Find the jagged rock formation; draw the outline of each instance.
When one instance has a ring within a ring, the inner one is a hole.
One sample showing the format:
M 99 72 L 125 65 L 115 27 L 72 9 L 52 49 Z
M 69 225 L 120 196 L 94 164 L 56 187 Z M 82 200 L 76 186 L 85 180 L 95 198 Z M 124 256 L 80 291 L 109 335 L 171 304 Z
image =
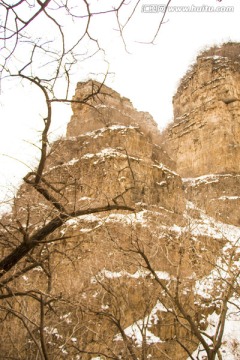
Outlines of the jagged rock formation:
M 171 359 L 178 360 L 187 359 L 192 352 L 197 360 L 198 339 L 192 333 L 188 323 L 176 304 L 180 302 L 198 328 L 207 332 L 221 312 L 225 288 L 240 267 L 237 242 L 240 237 L 240 228 L 229 224 L 239 225 L 237 206 L 239 200 L 238 147 L 229 147 L 230 137 L 236 146 L 240 138 L 238 132 L 239 67 L 229 58 L 202 57 L 182 82 L 174 99 L 175 121 L 162 136 L 150 115 L 135 110 L 129 101 L 105 86 L 95 82 L 78 83 L 72 105 L 73 113 L 66 136 L 52 145 L 41 184 L 47 188 L 49 194 L 69 212 L 87 209 L 90 215 L 69 218 L 61 228 L 51 234 L 10 273 L 14 280 L 13 298 L 10 303 L 9 318 L 15 312 L 18 316 L 12 317 L 10 324 L 3 320 L 1 352 L 5 358 L 20 354 L 21 358 L 36 359 L 44 347 L 49 359 L 104 360 L 108 358 L 126 360 Z M 12 214 L 2 221 L 11 224 L 11 228 L 18 229 L 20 224 L 31 233 L 58 215 L 57 209 L 32 188 L 30 184 L 23 184 L 16 197 Z M 239 353 L 239 343 L 229 348 L 231 338 L 227 332 L 222 345 L 223 353 L 237 360 Z M 106 205 L 127 205 L 132 211 L 117 210 L 95 213 L 92 209 Z M 4 257 L 22 238 L 16 230 L 13 241 L 1 252 Z M 233 317 L 235 310 L 231 308 L 231 319 L 239 322 L 239 316 Z M 16 297 L 27 293 L 22 304 Z M 30 271 L 19 274 L 27 266 Z M 35 301 L 40 293 L 40 301 Z
M 133 107 L 129 99 L 122 97 L 116 92 L 106 86 L 96 82 L 89 81 L 85 83 L 78 83 L 72 105 L 73 115 L 68 125 L 67 132 L 68 137 L 74 136 L 74 137 L 84 133 L 112 125 L 137 126 L 145 135 L 149 136 L 153 143 L 159 145 L 160 141 L 160 133 L 156 123 L 149 113 L 136 111 Z M 92 93 L 97 95 L 92 97 Z M 86 104 L 86 99 L 89 99 Z
M 173 99 L 174 115 L 174 122 L 165 132 L 164 140 L 169 153 L 176 160 L 178 173 L 184 177 L 195 177 L 212 173 L 240 172 L 240 150 L 239 143 L 240 125 L 239 121 L 240 115 L 240 63 L 239 58 L 232 59 L 228 57 L 199 55 L 196 63 L 193 67 L 182 80 L 176 94 Z
M 193 181 L 186 181 L 188 199 L 196 201 L 199 206 L 206 210 L 210 215 L 228 223 L 239 225 L 240 219 L 238 209 L 240 197 L 239 182 L 240 160 L 240 73 L 239 44 L 232 43 L 204 52 L 197 58 L 197 62 L 182 80 L 176 94 L 173 99 L 174 115 L 174 121 L 165 131 L 163 135 L 163 141 L 168 154 L 176 161 L 177 171 L 184 178 L 200 178 Z
M 61 318 L 72 311 L 70 303 L 76 304 L 76 312 L 79 317 L 80 307 L 87 309 L 82 320 L 82 328 L 74 334 L 80 341 L 79 346 L 84 348 L 87 353 L 106 353 L 106 346 L 128 359 L 125 343 L 119 338 L 119 328 L 104 315 L 115 316 L 115 308 L 125 315 L 120 324 L 123 328 L 127 328 L 140 319 L 144 319 L 147 311 L 150 315 L 148 332 L 154 340 L 149 339 L 150 354 L 157 356 L 159 346 L 164 353 L 175 354 L 171 344 L 159 345 L 159 337 L 166 338 L 174 331 L 173 327 L 163 329 L 153 326 L 161 307 L 158 303 L 158 291 L 148 271 L 144 270 L 132 255 L 142 243 L 151 256 L 151 260 L 166 281 L 175 276 L 176 269 L 172 262 L 166 260 L 165 249 L 168 245 L 168 253 L 172 260 L 178 261 L 178 254 L 175 249 L 180 241 L 179 235 L 170 247 L 169 242 L 188 221 L 182 216 L 186 208 L 186 204 L 181 177 L 174 171 L 175 164 L 161 147 L 152 140 L 159 142 L 160 136 L 156 125 L 148 114 L 140 113 L 133 109 L 129 101 L 120 97 L 110 89 L 103 87 L 104 95 L 98 94 L 87 104 L 73 104 L 73 115 L 68 127 L 66 138 L 56 141 L 51 148 L 51 154 L 47 160 L 44 176 L 44 183 L 50 195 L 60 203 L 69 213 L 78 209 L 92 209 L 108 204 L 127 205 L 135 209 L 133 213 L 121 211 L 90 215 L 68 220 L 59 232 L 54 232 L 47 240 L 68 239 L 57 245 L 51 243 L 40 251 L 40 259 L 48 252 L 49 258 L 43 261 L 45 269 L 51 267 L 47 289 L 44 281 L 46 274 L 41 267 L 31 275 L 23 278 L 19 285 L 20 289 L 33 289 L 36 281 L 41 292 L 51 291 L 51 296 L 56 297 L 61 293 L 67 304 L 63 309 L 61 304 L 56 304 L 55 311 Z M 13 213 L 18 222 L 24 223 L 28 218 L 28 228 L 30 232 L 48 221 L 58 211 L 29 185 L 25 184 L 21 188 L 16 198 Z M 72 325 L 67 326 L 63 320 L 55 327 L 60 318 L 54 315 L 45 318 L 47 335 L 49 339 L 48 352 L 58 353 L 58 358 L 64 358 L 64 352 L 57 350 L 60 345 L 49 329 L 56 328 L 61 337 L 66 336 Z M 95 90 L 101 84 L 89 82 L 82 85 L 84 95 L 91 83 Z M 183 271 L 190 276 L 192 269 L 190 265 Z M 178 354 L 180 360 L 182 354 L 182 349 L 176 344 Z M 105 122 L 98 120 L 99 110 L 104 111 L 101 115 Z M 192 262 L 187 254 L 183 256 L 186 262 Z M 81 359 L 92 359 L 90 355 L 82 355 Z M 205 235 L 203 242 L 208 247 L 208 241 Z M 104 309 L 105 313 L 101 316 L 96 314 Z M 161 316 L 163 323 L 166 315 L 163 311 Z M 74 100 L 80 91 L 79 83 Z M 4 346 L 8 349 L 10 345 L 7 341 Z M 23 332 L 20 341 L 25 342 Z M 30 300 L 29 309 L 33 306 Z M 140 351 L 137 345 L 136 354 Z

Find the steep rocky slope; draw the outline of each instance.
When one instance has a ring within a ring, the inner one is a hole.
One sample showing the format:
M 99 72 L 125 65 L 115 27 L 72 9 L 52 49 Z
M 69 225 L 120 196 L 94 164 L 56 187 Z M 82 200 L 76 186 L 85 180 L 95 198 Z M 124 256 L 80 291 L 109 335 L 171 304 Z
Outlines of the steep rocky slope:
M 175 119 L 164 134 L 160 134 L 154 121 L 149 114 L 137 112 L 129 101 L 107 87 L 94 81 L 78 83 L 73 103 L 73 115 L 68 125 L 66 136 L 52 145 L 43 177 L 43 184 L 52 198 L 63 206 L 68 213 L 86 209 L 88 214 L 67 219 L 60 228 L 53 232 L 10 272 L 2 283 L 1 327 L 2 339 L 0 346 L 2 358 L 103 360 L 107 359 L 142 360 L 189 359 L 206 359 L 200 340 L 214 349 L 223 323 L 226 333 L 221 341 L 221 355 L 224 360 L 240 358 L 240 348 L 237 332 L 240 326 L 239 309 L 239 250 L 240 228 L 237 205 L 239 200 L 238 147 L 229 147 L 230 137 L 236 146 L 239 140 L 238 119 L 239 74 L 237 65 L 229 58 L 201 56 L 190 74 L 182 82 L 174 99 Z M 12 240 L 5 243 L 1 256 L 7 255 L 20 242 L 19 225 L 22 233 L 27 228 L 30 233 L 50 222 L 58 213 L 52 202 L 45 199 L 29 184 L 25 184 L 18 191 L 12 213 L 1 220 L 5 228 L 0 237 L 5 240 L 11 230 Z M 93 211 L 106 205 L 126 205 L 126 209 L 96 212 Z M 226 124 L 231 117 L 231 127 Z M 221 145 L 217 146 L 216 135 Z
M 174 115 L 174 121 L 165 131 L 163 135 L 164 146 L 167 151 L 176 162 L 177 172 L 184 178 L 188 178 L 184 181 L 188 199 L 196 201 L 199 206 L 207 211 L 210 215 L 230 224 L 239 225 L 240 218 L 238 208 L 240 197 L 239 177 L 240 167 L 240 75 L 239 44 L 231 43 L 218 48 L 214 48 L 199 55 L 195 64 L 182 80 L 176 94 L 173 99 Z
M 239 125 L 240 107 L 240 62 L 228 57 L 199 55 L 196 63 L 193 67 L 182 80 L 176 94 L 173 99 L 174 117 L 174 123 L 169 127 L 165 133 L 165 138 L 166 146 L 171 154 L 175 157 L 177 164 L 177 170 L 182 177 L 193 177 L 213 173 L 239 172 L 239 161 L 240 157 L 239 142 L 240 123 Z
M 111 351 L 126 359 L 130 356 L 126 341 L 121 340 L 121 330 L 127 328 L 147 315 L 147 323 L 143 326 L 147 332 L 146 354 L 156 355 L 160 346 L 165 354 L 173 352 L 172 344 L 161 344 L 159 336 L 166 337 L 175 329 L 159 329 L 155 326 L 155 336 L 147 327 L 152 327 L 156 321 L 158 313 L 162 308 L 158 302 L 158 289 L 148 270 L 143 265 L 139 253 L 141 246 L 145 247 L 164 282 L 175 276 L 176 269 L 172 262 L 179 259 L 175 250 L 180 240 L 178 229 L 188 222 L 182 215 L 187 207 L 181 178 L 174 170 L 176 166 L 159 144 L 160 135 L 155 123 L 148 114 L 137 112 L 128 100 L 124 99 L 110 89 L 95 82 L 90 81 L 84 84 L 78 84 L 75 99 L 82 88 L 83 97 L 89 91 L 101 87 L 102 94 L 98 94 L 88 103 L 73 104 L 73 115 L 69 124 L 66 137 L 54 143 L 47 161 L 44 177 L 44 183 L 49 195 L 57 201 L 69 212 L 87 209 L 90 214 L 69 220 L 57 231 L 48 237 L 49 244 L 44 245 L 27 260 L 31 263 L 35 261 L 39 265 L 17 283 L 18 292 L 39 290 L 51 298 L 57 299 L 60 293 L 63 300 L 55 301 L 54 312 L 45 317 L 45 334 L 49 356 L 60 358 L 73 356 L 77 357 L 78 351 L 70 346 L 63 344 L 75 327 L 74 337 L 80 349 L 84 349 L 80 359 L 91 359 L 94 353 L 111 355 Z M 14 204 L 13 214 L 16 221 L 24 226 L 27 221 L 30 232 L 48 222 L 58 211 L 29 185 L 24 183 L 19 191 Z M 106 205 L 124 205 L 131 207 L 133 211 L 114 211 L 95 214 L 93 209 Z M 2 346 L 3 353 L 9 355 L 12 341 L 20 330 L 17 325 L 9 338 Z M 31 320 L 38 322 L 37 310 L 31 299 L 25 299 Z M 27 344 L 33 359 L 36 355 L 35 344 L 31 342 Z M 138 347 L 132 338 L 135 356 L 141 352 L 142 342 Z M 22 332 L 18 342 L 25 344 L 26 333 Z M 172 261 L 166 261 L 166 246 Z M 177 236 L 172 245 L 168 246 L 170 239 L 175 237 L 176 232 Z M 192 270 L 187 267 L 184 272 L 190 275 Z M 81 316 L 82 326 L 78 326 L 78 317 Z M 105 122 L 99 121 L 99 115 L 104 118 Z M 118 312 L 125 316 L 118 319 Z M 9 324 L 4 323 L 6 333 Z M 9 251 L 6 246 L 3 255 Z

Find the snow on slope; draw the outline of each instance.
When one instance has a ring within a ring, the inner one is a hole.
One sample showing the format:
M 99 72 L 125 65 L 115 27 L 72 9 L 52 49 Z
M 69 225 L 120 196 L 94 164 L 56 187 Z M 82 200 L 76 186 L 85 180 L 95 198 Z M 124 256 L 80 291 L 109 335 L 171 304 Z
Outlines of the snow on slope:
M 231 268 L 237 276 L 240 270 L 240 262 L 238 254 L 240 254 L 240 228 L 220 222 L 208 216 L 202 211 L 200 211 L 200 219 L 192 219 L 192 227 L 191 232 L 196 235 L 207 235 L 216 239 L 225 239 L 226 243 L 223 249 L 223 254 L 226 254 L 226 258 L 219 258 L 217 261 L 216 266 L 207 277 L 196 281 L 195 292 L 203 298 L 211 298 L 211 294 L 218 291 L 221 291 L 220 287 L 225 285 L 230 278 L 229 269 L 229 262 L 224 260 L 228 260 L 231 254 L 231 250 L 234 248 L 235 257 L 232 261 Z M 221 359 L 217 355 L 216 360 L 237 360 L 240 359 L 240 298 L 232 297 L 228 303 L 228 308 L 225 325 L 221 349 Z M 209 325 L 205 331 L 209 336 L 214 335 L 219 321 L 219 316 L 214 312 L 206 318 Z M 198 360 L 207 360 L 206 353 L 201 345 L 199 345 L 192 355 L 192 358 Z M 194 208 L 194 204 L 190 203 L 187 205 L 191 208 Z M 205 340 L 211 345 L 211 341 L 205 336 Z M 236 279 L 239 287 L 240 280 Z M 219 280 L 221 285 L 216 286 Z M 186 360 L 191 360 L 190 357 Z
M 226 320 L 223 338 L 221 349 L 221 354 L 222 358 L 221 360 L 236 360 L 240 359 L 240 344 L 239 340 L 240 332 L 240 303 L 239 299 L 231 299 L 231 303 L 228 304 L 228 312 Z M 219 319 L 215 312 L 208 317 L 209 326 L 206 330 L 206 334 L 213 335 L 214 333 Z M 192 357 L 197 360 L 207 360 L 206 353 L 200 344 L 197 349 L 193 352 Z M 205 340 L 209 343 L 209 339 L 205 336 Z M 186 360 L 192 360 L 189 356 Z M 217 355 L 216 360 L 220 360 L 220 359 Z
M 232 247 L 236 247 L 235 254 L 240 254 L 240 228 L 220 222 L 211 217 L 207 216 L 205 212 L 195 208 L 194 204 L 188 202 L 188 208 L 193 208 L 199 211 L 199 219 L 191 218 L 186 214 L 189 220 L 189 225 L 185 227 L 180 227 L 174 224 L 170 229 L 178 234 L 189 231 L 196 236 L 208 236 L 217 239 L 224 239 L 226 243 L 223 249 L 223 253 L 227 254 Z M 226 318 L 224 334 L 221 349 L 222 360 L 236 360 L 240 359 L 240 344 L 239 340 L 240 332 L 240 300 L 232 297 L 228 305 L 228 310 Z M 214 292 L 217 281 L 224 279 L 227 281 L 229 276 L 227 266 L 229 265 L 223 261 L 220 257 L 217 261 L 216 266 L 208 276 L 196 282 L 195 292 L 201 297 L 205 298 L 209 297 L 211 292 Z M 147 324 L 147 318 L 136 322 L 125 329 L 126 335 L 135 340 L 137 346 L 141 346 L 142 342 L 142 335 L 144 327 L 146 328 L 145 333 L 148 345 L 150 344 L 163 341 L 151 333 L 148 328 L 152 325 L 151 319 Z M 213 335 L 218 323 L 219 317 L 215 312 L 207 317 L 208 326 L 205 332 L 210 335 Z M 192 355 L 193 359 L 200 360 L 206 360 L 206 353 L 200 344 Z M 160 311 L 166 311 L 162 304 L 158 303 L 152 311 L 148 318 L 150 320 L 154 312 L 156 316 L 156 307 Z M 240 271 L 240 262 L 237 257 L 232 266 L 236 271 Z M 114 340 L 121 340 L 121 336 L 119 333 Z M 136 220 L 140 221 L 141 217 L 137 216 Z M 119 277 L 124 274 L 117 273 Z M 106 276 L 116 276 L 116 274 L 108 275 Z
M 232 247 L 236 247 L 235 254 L 240 254 L 240 250 L 239 246 L 240 240 L 240 228 L 220 222 L 209 216 L 203 211 L 195 207 L 193 203 L 188 202 L 187 207 L 199 211 L 199 218 L 192 218 L 186 211 L 185 216 L 188 220 L 188 225 L 184 227 L 176 225 L 169 227 L 159 225 L 159 231 L 163 228 L 163 231 L 169 230 L 176 233 L 176 235 L 180 235 L 186 232 L 190 232 L 194 236 L 206 236 L 221 240 L 225 240 L 223 251 L 226 255 L 231 252 Z M 235 298 L 231 298 L 228 307 L 228 311 L 226 319 L 225 328 L 221 350 L 222 360 L 236 360 L 240 359 L 240 344 L 239 340 L 240 328 L 240 300 Z M 151 326 L 157 321 L 157 311 L 166 311 L 163 305 L 158 302 L 149 315 L 143 319 L 141 319 L 132 324 L 125 329 L 125 334 L 134 340 L 136 346 L 141 346 L 143 339 L 143 334 L 145 334 L 147 343 L 151 344 L 164 342 L 160 338 L 154 335 L 150 330 Z M 119 222 L 125 225 L 130 225 L 135 223 L 139 223 L 147 227 L 149 210 L 143 210 L 136 213 L 126 215 L 114 213 L 105 218 L 101 218 L 96 215 L 87 215 L 78 219 L 68 220 L 67 225 L 77 225 L 78 222 L 89 223 L 98 223 L 97 227 L 110 222 Z M 223 262 L 220 257 L 217 261 L 216 266 L 207 277 L 196 281 L 195 292 L 201 298 L 207 299 L 214 290 L 218 279 L 223 279 L 227 280 L 227 264 Z M 117 272 L 113 272 L 107 269 L 103 269 L 97 276 L 109 278 L 118 278 L 123 276 L 133 278 L 146 277 L 150 272 L 137 271 L 134 275 L 123 271 Z M 208 326 L 205 332 L 211 335 L 216 328 L 219 317 L 214 311 L 207 319 Z M 196 360 L 206 360 L 206 354 L 200 344 L 191 357 Z M 237 255 L 233 265 L 238 272 L 240 269 L 240 262 Z M 169 274 L 157 271 L 159 277 L 168 277 Z M 114 341 L 121 341 L 121 334 L 116 334 Z M 94 277 L 91 282 L 96 281 Z

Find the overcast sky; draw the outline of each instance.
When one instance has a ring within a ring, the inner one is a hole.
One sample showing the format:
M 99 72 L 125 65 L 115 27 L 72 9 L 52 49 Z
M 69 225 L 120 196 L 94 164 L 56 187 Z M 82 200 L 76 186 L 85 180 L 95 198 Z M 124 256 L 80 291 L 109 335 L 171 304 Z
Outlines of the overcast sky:
M 127 52 L 116 30 L 109 31 L 108 16 L 104 21 L 98 16 L 99 26 L 96 31 L 106 52 L 105 58 L 110 64 L 109 70 L 112 74 L 106 83 L 123 96 L 130 98 L 137 109 L 150 112 L 162 130 L 172 119 L 172 98 L 177 88 L 179 81 L 202 48 L 228 41 L 240 41 L 240 0 L 173 0 L 171 6 L 216 6 L 234 6 L 234 12 L 200 12 L 172 11 L 167 13 L 159 34 L 155 41 L 154 45 L 139 43 L 150 41 L 158 25 L 161 13 L 142 12 L 142 6 L 150 4 L 165 4 L 167 0 L 142 0 L 141 4 L 137 9 L 124 35 L 126 40 Z M 36 100 L 34 92 L 23 86 L 17 88 L 9 88 L 2 92 L 0 100 L 0 119 L 1 123 L 0 142 L 0 159 L 1 163 L 0 172 L 0 193 L 4 194 L 9 184 L 15 185 L 22 176 L 29 171 L 27 165 L 22 165 L 19 161 L 34 167 L 34 146 L 26 143 L 31 142 L 35 143 L 42 125 L 40 117 L 41 109 L 41 100 Z M 78 81 L 87 80 L 94 73 L 105 72 L 107 68 L 106 63 L 100 55 L 80 65 L 73 89 Z M 71 110 L 68 106 L 68 110 L 61 108 L 56 113 L 53 126 L 53 132 L 59 134 L 64 133 L 66 125 L 71 115 Z M 10 159 L 7 155 L 18 160 Z M 26 104 L 26 97 L 30 100 Z
M 175 92 L 180 79 L 184 75 L 190 64 L 194 62 L 198 52 L 205 47 L 231 40 L 232 41 L 240 41 L 240 1 L 236 0 L 223 0 L 220 2 L 216 0 L 177 0 L 170 3 L 173 5 L 193 5 L 200 6 L 204 5 L 219 6 L 234 6 L 234 12 L 224 12 L 220 13 L 216 12 L 168 12 L 166 15 L 166 22 L 162 27 L 159 35 L 155 42 L 156 46 L 146 45 L 135 45 L 131 55 L 121 53 L 120 55 L 112 53 L 112 61 L 111 63 L 116 75 L 113 84 L 114 88 L 119 91 L 125 96 L 130 98 L 136 106 L 151 113 L 162 129 L 172 118 L 172 97 Z M 139 32 L 149 32 L 148 28 L 152 28 L 160 14 L 155 13 L 139 13 Z M 157 1 L 145 1 L 145 3 L 164 3 L 164 1 L 159 0 Z

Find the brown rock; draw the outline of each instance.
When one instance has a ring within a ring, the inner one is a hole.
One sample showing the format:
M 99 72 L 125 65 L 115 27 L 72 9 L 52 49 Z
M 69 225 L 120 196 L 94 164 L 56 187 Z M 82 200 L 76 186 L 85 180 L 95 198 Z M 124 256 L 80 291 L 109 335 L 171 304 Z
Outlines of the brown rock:
M 231 58 L 218 56 L 198 56 L 197 62 L 181 82 L 176 94 L 173 99 L 174 115 L 174 122 L 165 131 L 163 137 L 167 151 L 177 164 L 177 172 L 184 177 L 192 177 L 215 173 L 234 172 L 240 172 L 240 148 L 239 144 L 240 124 L 240 63 Z

